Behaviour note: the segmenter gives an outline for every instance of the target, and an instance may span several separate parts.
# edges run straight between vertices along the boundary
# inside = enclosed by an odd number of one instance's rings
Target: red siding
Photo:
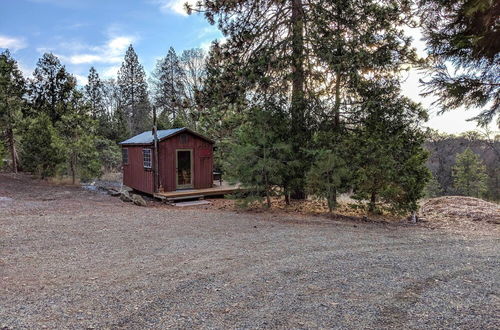
[[[160,142],[159,157],[160,181],[164,191],[172,191],[176,190],[176,149],[191,149],[193,160],[193,188],[196,189],[208,188],[212,187],[213,182],[212,178],[213,166],[213,159],[212,144],[194,135],[187,133],[183,133]],[[185,144],[181,142],[181,134],[188,134],[188,139]]]
[[[161,141],[159,145],[159,176],[160,183],[164,191],[174,191],[177,189],[176,184],[176,149],[191,149],[193,160],[193,188],[196,189],[208,188],[212,187],[213,181],[212,175],[213,171],[213,147],[211,143],[192,134],[186,132]],[[125,185],[143,192],[150,193],[154,193],[153,182],[153,172],[143,168],[143,161],[142,148],[152,148],[152,146],[122,146],[129,149],[129,164],[123,166],[123,181]],[[184,144],[181,138],[181,134],[187,134],[188,138]]]
[[[149,169],[144,169],[143,164],[143,154],[142,150],[145,148],[153,148],[150,146],[125,146],[122,148],[128,148],[128,164],[123,164],[123,184],[129,187],[137,190],[143,192],[152,194],[154,192],[153,185],[153,172]]]

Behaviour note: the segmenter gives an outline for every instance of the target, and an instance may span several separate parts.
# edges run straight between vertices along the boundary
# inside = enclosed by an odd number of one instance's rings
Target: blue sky
[[[95,66],[101,75],[109,77],[114,76],[123,59],[124,50],[132,42],[142,64],[148,72],[153,68],[157,58],[164,56],[171,45],[178,51],[195,47],[207,47],[212,39],[220,38],[220,34],[216,28],[209,25],[201,15],[186,16],[183,9],[184,0],[175,1],[163,0],[30,0],[0,0],[1,5],[0,38],[0,47],[9,47],[25,73],[32,73],[38,58],[45,52],[50,51],[57,55],[70,71],[78,77],[80,83],[84,82],[91,65]]]
[[[179,54],[184,49],[198,47],[207,48],[211,41],[222,36],[216,27],[209,25],[202,15],[186,15],[182,4],[189,0],[0,0],[0,49],[9,48],[26,76],[32,73],[40,56],[45,52],[51,52],[57,55],[70,72],[76,76],[80,84],[84,84],[90,67],[95,66],[100,75],[107,78],[114,77],[122,61],[125,50],[132,43],[147,73],[152,70],[158,58],[165,56],[169,47],[173,46]],[[466,122],[467,118],[475,115],[478,111],[454,111],[441,116],[435,116],[436,110],[431,107],[432,98],[422,98],[418,79],[424,77],[415,70],[408,72],[402,92],[430,109],[431,120],[426,125],[452,134],[476,128],[474,123]],[[418,30],[407,30],[414,39],[414,44],[420,55],[425,55],[425,44],[420,40],[421,36]]]

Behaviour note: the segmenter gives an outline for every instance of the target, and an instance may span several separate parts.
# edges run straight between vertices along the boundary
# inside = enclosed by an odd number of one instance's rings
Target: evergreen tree
[[[96,148],[97,122],[88,115],[83,100],[83,96],[79,91],[74,91],[72,107],[68,113],[63,116],[57,126],[58,131],[63,143],[65,156],[68,165],[67,168],[72,180],[75,185],[77,176],[84,180],[94,178],[100,174],[101,165],[99,162],[99,156]]]
[[[150,106],[148,98],[147,87],[144,70],[138,59],[137,55],[131,44],[126,52],[124,60],[118,74],[118,83],[120,94],[120,109],[123,110],[123,116],[127,123],[130,133],[134,135],[149,129],[151,125],[150,110]]]
[[[98,74],[93,66],[89,69],[88,82],[84,89],[84,95],[85,99],[89,106],[91,115],[94,120],[98,120],[101,118],[105,117],[106,113],[104,103],[104,85],[100,79]]]
[[[84,98],[90,111],[91,116],[93,120],[97,121],[98,125],[98,129],[97,133],[102,136],[108,137],[110,135],[111,125],[112,124],[106,108],[106,103],[105,96],[106,91],[105,86],[94,67],[91,67],[89,71],[88,82],[84,89]]]
[[[62,164],[65,160],[64,147],[63,142],[59,136],[57,131],[53,126],[51,120],[47,114],[42,113],[37,116],[28,120],[28,125],[23,135],[22,148],[22,160],[23,168],[38,175],[43,179],[54,175],[58,166]]]
[[[369,212],[377,212],[377,204],[382,207],[387,206],[390,211],[398,213],[403,213],[417,210],[417,200],[422,197],[424,188],[430,174],[425,165],[427,153],[423,148],[425,134],[420,128],[420,122],[427,119],[427,114],[421,107],[404,97],[399,96],[399,85],[392,81],[387,81],[383,84],[366,83],[361,94],[363,98],[359,108],[358,120],[362,124],[354,130],[352,143],[352,164],[354,168],[354,187],[355,197],[361,200],[369,200],[368,207]]]
[[[23,97],[26,91],[25,82],[15,60],[11,56],[8,49],[0,54],[0,134],[4,134],[6,144],[9,148],[11,159],[13,172],[17,172],[18,164],[18,158],[16,145],[18,141],[16,136],[22,120],[22,110],[25,104]]]
[[[500,112],[500,80],[499,59],[498,55],[500,51],[500,30],[498,26],[498,14],[500,10],[500,2],[489,0],[460,0],[456,1],[442,0],[418,0],[423,31],[430,57],[433,61],[430,66],[431,79],[425,82],[428,88],[427,94],[434,93],[438,98],[438,102],[441,106],[442,112],[463,107],[468,108],[482,108],[483,110],[475,119],[482,125],[489,123]],[[449,66],[454,66],[454,73],[450,73]]]
[[[425,197],[431,198],[438,197],[443,195],[443,190],[441,186],[435,176],[431,174],[430,178],[425,188]]]
[[[483,197],[487,190],[487,176],[485,167],[478,155],[473,152],[469,147],[465,151],[457,155],[456,159],[456,163],[453,169],[454,186],[457,192],[462,195],[477,197]]]
[[[283,126],[288,120],[285,114],[280,111],[280,107],[268,102],[265,110],[257,106],[250,109],[248,121],[237,130],[235,143],[231,145],[231,152],[225,167],[229,177],[241,183],[248,193],[247,201],[251,201],[265,196],[267,207],[271,207],[271,196],[287,194],[285,183],[287,163],[292,161],[291,147],[283,142]]]
[[[175,120],[179,116],[185,118],[184,106],[185,96],[185,85],[184,87],[185,77],[184,70],[182,69],[180,61],[174,49],[170,47],[166,56],[157,62],[156,67],[153,73],[152,81],[153,85],[153,102],[159,114],[159,123],[166,128],[169,127],[171,122]]]
[[[316,196],[327,200],[328,207],[330,212],[337,207],[337,194],[348,191],[351,186],[351,173],[347,161],[345,160],[340,152],[332,150],[320,150],[316,158],[307,175],[307,186],[310,193]]]
[[[53,124],[59,121],[62,116],[66,114],[72,93],[76,86],[76,79],[68,73],[57,57],[50,53],[45,53],[39,60],[36,68],[30,81],[29,91],[31,100],[32,110],[31,115],[36,116],[41,113],[47,114]]]
[[[292,119],[288,128],[288,139],[300,164],[291,175],[294,179],[293,198],[304,198],[304,177],[310,162],[307,151],[310,147],[311,133],[317,124],[316,120],[324,121],[333,116],[333,128],[339,128],[341,106],[358,102],[355,92],[358,83],[364,79],[375,79],[397,73],[401,65],[414,59],[414,53],[409,47],[410,41],[398,27],[405,22],[404,12],[408,10],[407,1],[377,1],[373,0],[355,1],[279,1],[263,0],[257,1],[240,0],[236,1],[202,1],[200,5],[191,9],[203,11],[210,23],[216,23],[227,38],[221,52],[225,62],[235,62],[239,64],[233,74],[249,99],[264,92],[268,94],[291,95],[285,107]]]
[[[229,62],[222,54],[222,50],[217,42],[214,42],[207,57],[206,66],[206,74],[201,91],[198,94],[196,98],[197,105],[200,109],[199,128],[206,134],[219,143],[223,143],[223,140],[231,140],[234,132],[240,125],[243,119],[243,112],[247,107],[248,103],[242,87],[244,83],[242,77],[238,74],[239,62],[232,59]]]

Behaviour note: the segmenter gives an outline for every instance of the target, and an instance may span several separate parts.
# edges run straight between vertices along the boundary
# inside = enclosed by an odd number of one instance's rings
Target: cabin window
[[[184,144],[188,143],[188,135],[186,134],[181,134],[180,137],[180,141],[183,145]]]
[[[124,165],[128,164],[129,160],[128,159],[128,148],[123,148],[122,151],[122,164]]]
[[[148,169],[152,168],[152,162],[151,149],[143,149],[143,166]]]

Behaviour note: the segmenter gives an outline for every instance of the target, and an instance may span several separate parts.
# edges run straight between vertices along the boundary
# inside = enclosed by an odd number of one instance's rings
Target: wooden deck
[[[210,188],[200,189],[189,189],[173,191],[158,193],[154,194],[155,197],[162,199],[173,200],[178,199],[199,198],[211,196],[219,196],[233,193],[241,189],[237,186],[226,185],[228,184],[218,185],[218,181],[216,186],[214,183],[214,187]]]

